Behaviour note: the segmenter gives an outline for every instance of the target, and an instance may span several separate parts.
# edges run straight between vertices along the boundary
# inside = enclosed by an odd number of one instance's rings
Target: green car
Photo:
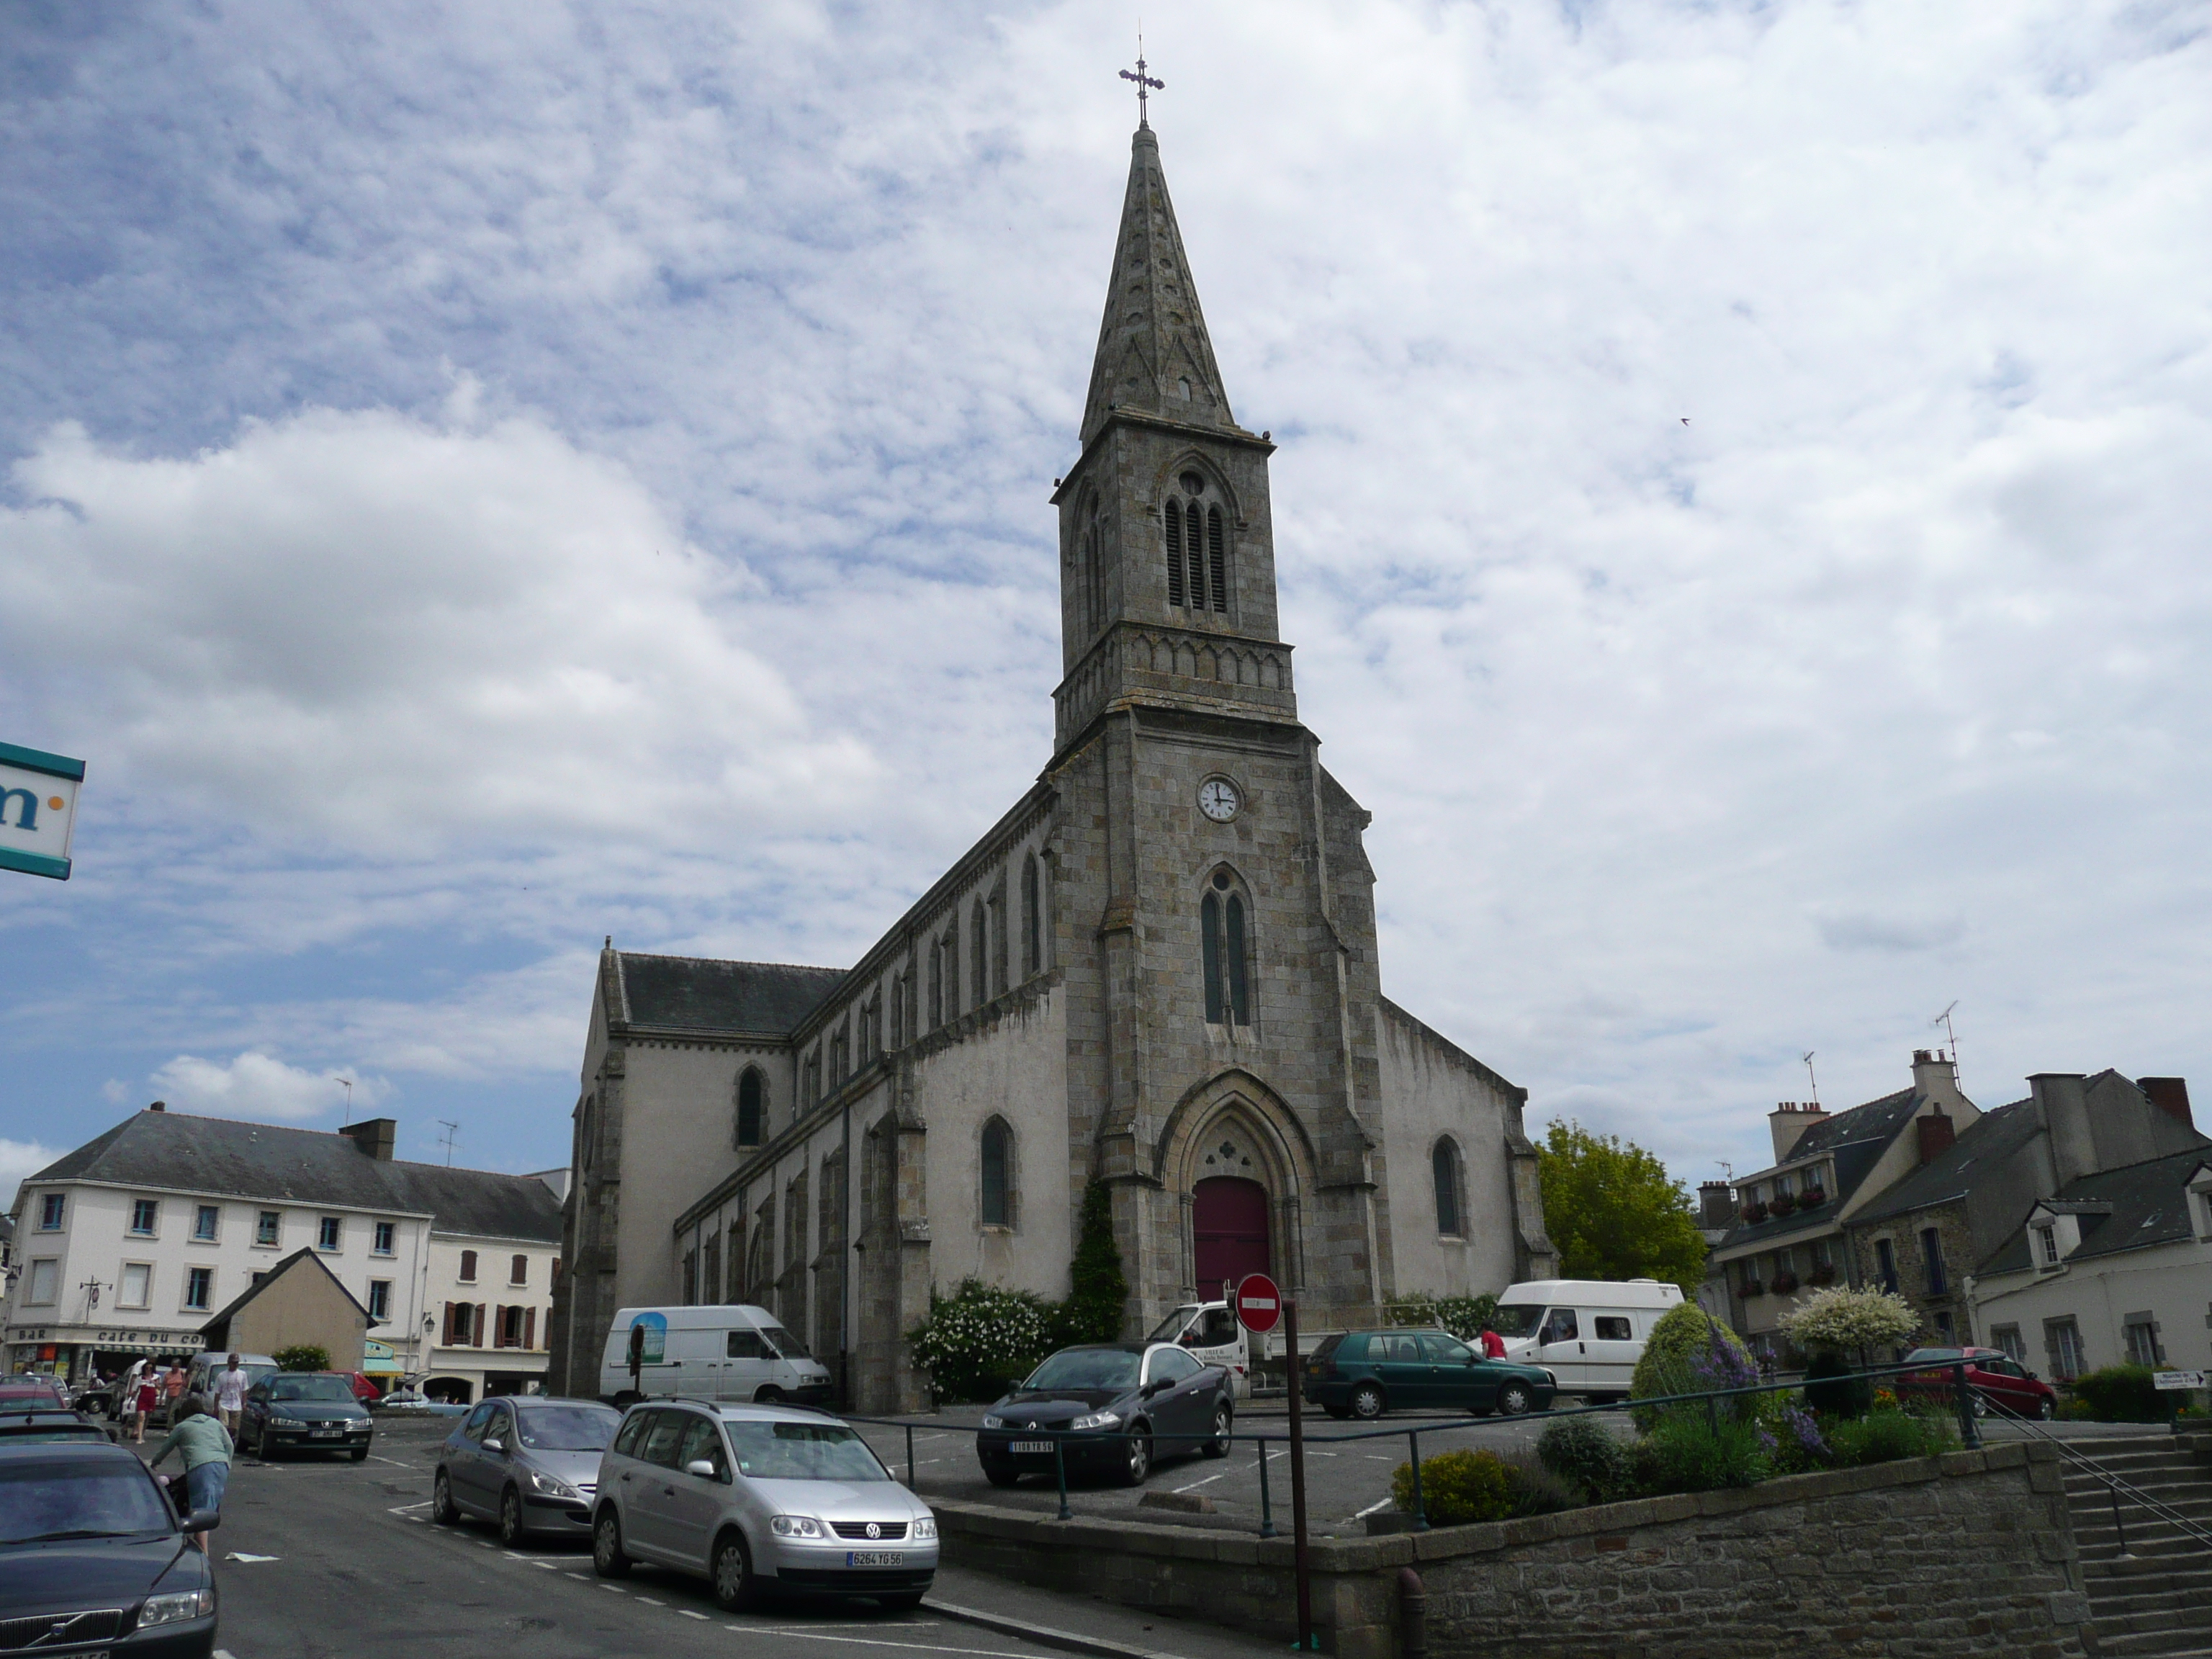
[[[1371,1419],[1392,1409],[1470,1410],[1474,1415],[1516,1415],[1550,1408],[1559,1387],[1553,1373],[1540,1367],[1486,1358],[1469,1346],[1442,1330],[1394,1328],[1326,1336],[1304,1363],[1304,1398],[1335,1418]]]

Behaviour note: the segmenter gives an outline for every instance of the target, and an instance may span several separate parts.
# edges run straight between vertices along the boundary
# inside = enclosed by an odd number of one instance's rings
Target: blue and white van
[[[601,1399],[623,1408],[641,1398],[681,1397],[707,1401],[817,1404],[829,1401],[834,1390],[830,1372],[767,1309],[747,1304],[622,1309],[615,1316],[606,1340],[599,1389]],[[639,1359],[634,1381],[631,1363],[634,1340]]]

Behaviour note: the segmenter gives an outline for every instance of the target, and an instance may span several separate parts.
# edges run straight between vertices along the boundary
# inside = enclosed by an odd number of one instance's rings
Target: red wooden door
[[[1248,1273],[1270,1272],[1268,1201],[1266,1190],[1257,1182],[1238,1177],[1210,1177],[1195,1183],[1194,1218],[1196,1290],[1202,1299],[1218,1298],[1223,1280],[1237,1281]]]

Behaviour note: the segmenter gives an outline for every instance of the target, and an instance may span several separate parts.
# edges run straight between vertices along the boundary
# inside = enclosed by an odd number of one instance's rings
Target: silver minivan
[[[888,1609],[918,1606],[933,1579],[939,1554],[933,1511],[896,1480],[853,1428],[820,1414],[787,1407],[656,1401],[631,1407],[601,1463],[592,1524],[593,1567],[602,1577],[623,1577],[638,1561],[704,1576],[721,1605],[734,1611],[754,1607],[767,1587],[872,1598]]]

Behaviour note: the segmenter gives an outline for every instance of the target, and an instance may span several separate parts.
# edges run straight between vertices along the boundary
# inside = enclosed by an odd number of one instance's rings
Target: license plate
[[[337,1437],[343,1432],[340,1427],[319,1427],[310,1431],[313,1436],[320,1437]]]
[[[903,1565],[903,1552],[893,1551],[848,1551],[848,1567],[898,1567]]]
[[[1015,1441],[1011,1445],[1012,1452],[1018,1455],[1027,1454],[1036,1454],[1050,1455],[1054,1448],[1052,1441]]]

